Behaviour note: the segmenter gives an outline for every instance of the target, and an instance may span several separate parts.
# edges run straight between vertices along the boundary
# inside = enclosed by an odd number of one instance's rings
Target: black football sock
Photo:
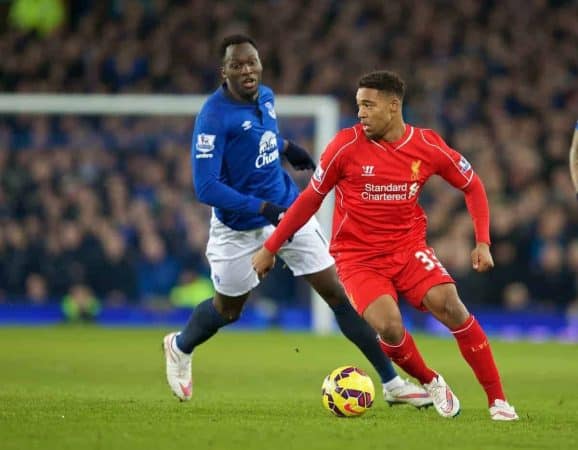
[[[177,337],[176,340],[177,347],[183,352],[188,354],[192,352],[194,348],[207,340],[217,333],[220,328],[232,322],[232,320],[227,320],[218,312],[213,304],[213,299],[209,298],[195,307],[186,325]]]

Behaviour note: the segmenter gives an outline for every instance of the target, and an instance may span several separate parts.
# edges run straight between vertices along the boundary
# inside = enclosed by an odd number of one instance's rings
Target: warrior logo
[[[374,166],[372,165],[363,165],[362,168],[362,176],[375,176],[374,170]]]

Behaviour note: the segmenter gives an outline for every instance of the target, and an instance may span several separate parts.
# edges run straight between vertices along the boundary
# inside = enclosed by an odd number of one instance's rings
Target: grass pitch
[[[0,446],[1,450],[56,449],[155,449],[229,449],[233,450],[274,449],[337,449],[341,448],[378,449],[578,449],[578,346],[572,345],[492,342],[509,398],[522,418],[518,423],[494,423],[489,418],[484,394],[461,357],[454,340],[415,336],[428,362],[443,374],[461,400],[463,412],[454,420],[443,419],[432,409],[419,411],[407,406],[389,408],[379,396],[371,410],[364,416],[353,419],[336,419],[321,407],[320,387],[324,376],[339,365],[354,364],[368,371],[378,386],[376,373],[353,346],[340,336],[319,337],[306,334],[223,332],[197,350],[193,362],[195,384],[193,401],[180,404],[170,393],[164,377],[164,360],[159,346],[166,329],[119,329],[58,327],[54,328],[0,328]]]

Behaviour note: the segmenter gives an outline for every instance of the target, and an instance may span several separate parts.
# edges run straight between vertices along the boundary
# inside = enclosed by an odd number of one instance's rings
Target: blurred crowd
[[[452,146],[466,155],[484,182],[491,202],[493,251],[497,269],[487,275],[472,274],[469,254],[473,244],[472,227],[461,193],[435,179],[420,199],[430,217],[430,242],[457,281],[459,290],[466,303],[518,310],[578,312],[578,205],[567,169],[568,149],[578,112],[578,2],[561,0],[447,1],[404,0],[394,1],[282,0],[225,1],[203,0],[78,0],[65,2],[65,21],[50,32],[29,31],[6,19],[0,35],[0,91],[82,93],[210,93],[219,83],[217,44],[226,33],[247,32],[256,39],[265,68],[264,81],[280,94],[329,94],[340,100],[342,127],[355,122],[354,92],[358,76],[377,67],[396,71],[407,80],[406,120],[415,125],[437,129]],[[133,118],[7,115],[0,118],[0,298],[42,303],[76,294],[112,305],[178,297],[174,290],[190,288],[200,296],[210,293],[207,262],[204,257],[210,209],[194,201],[188,150],[193,118]],[[306,290],[292,282],[286,271],[278,270],[274,288],[263,287],[262,295],[298,303]],[[284,119],[282,132],[310,147],[311,129]]]

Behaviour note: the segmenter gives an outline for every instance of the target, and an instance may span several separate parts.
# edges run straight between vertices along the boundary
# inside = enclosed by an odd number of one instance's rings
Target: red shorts
[[[350,262],[338,264],[338,272],[351,303],[361,316],[368,306],[381,295],[390,295],[398,302],[398,293],[404,297],[414,307],[421,310],[425,310],[422,302],[427,292],[436,285],[447,283],[456,283],[436,257],[433,249],[427,246],[417,247],[410,251],[399,252],[379,258],[372,259],[370,265],[361,265]]]

